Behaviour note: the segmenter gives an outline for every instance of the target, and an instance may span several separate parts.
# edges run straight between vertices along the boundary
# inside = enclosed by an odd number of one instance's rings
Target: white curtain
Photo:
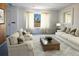
[[[49,28],[50,22],[50,14],[46,13],[42,13],[41,16],[41,28]]]
[[[30,12],[26,12],[25,14],[26,20],[26,29],[33,29],[34,27],[34,13]]]
[[[28,18],[29,20],[29,15],[28,14],[30,13],[25,13],[26,23],[26,29],[30,28],[29,27],[29,21]]]
[[[48,13],[40,13],[41,15],[41,20],[40,24],[41,24],[39,28],[49,28],[50,24],[50,14]],[[25,13],[27,14],[26,17],[26,28],[34,29],[34,13],[30,12],[29,13]]]
[[[28,14],[29,18],[28,21],[29,19],[29,27],[30,29],[34,29],[34,13],[30,13]]]

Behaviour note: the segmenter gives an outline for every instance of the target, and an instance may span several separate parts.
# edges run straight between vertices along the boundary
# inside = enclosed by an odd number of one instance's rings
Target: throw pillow
[[[25,39],[23,35],[22,34],[19,38],[23,40],[24,43]]]
[[[10,36],[14,37],[18,38],[19,36],[19,32],[16,32]]]
[[[79,29],[77,29],[75,33],[75,36],[79,37]]]
[[[24,35],[28,34],[29,33],[24,30],[22,33]]]
[[[23,34],[20,30],[19,32],[19,36],[23,35]]]
[[[24,35],[27,33],[23,32],[21,33]]]
[[[17,38],[19,37],[19,33],[17,32],[14,33],[14,34],[10,36],[9,40],[11,45],[19,44],[18,43]]]
[[[65,32],[67,28],[66,26],[65,28],[61,29],[62,32]]]
[[[75,35],[76,29],[77,28],[73,28],[70,30],[70,34]]]
[[[9,40],[11,45],[15,45],[18,44],[17,38],[15,37],[10,37],[10,39]]]
[[[67,28],[65,32],[68,33],[70,32],[70,28]]]
[[[24,43],[23,42],[22,38],[18,37],[17,40],[18,40],[18,44]]]
[[[24,35],[25,40],[28,41],[26,40],[31,40],[32,38],[31,34],[28,34]]]

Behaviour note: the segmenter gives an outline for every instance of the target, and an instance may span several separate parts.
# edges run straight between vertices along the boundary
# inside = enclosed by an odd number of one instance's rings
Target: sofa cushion
[[[75,44],[79,45],[79,37],[71,37],[67,39],[73,43],[77,43]]]
[[[26,43],[29,50],[32,50],[33,48],[33,41],[28,41],[24,42]]]
[[[25,39],[23,35],[19,36],[19,38],[23,40],[24,43]]]
[[[17,32],[15,33],[9,37],[9,41],[11,45],[19,44],[18,43],[17,38],[19,37],[19,33]]]
[[[79,29],[78,27],[75,33],[75,36],[79,37]]]
[[[75,35],[76,29],[77,28],[71,28],[70,33],[70,34]]]
[[[25,41],[30,40],[32,39],[32,35],[30,34],[26,34],[25,36],[24,34]]]
[[[23,39],[19,37],[16,39],[18,40],[18,44],[19,44],[23,43]]]
[[[16,37],[12,37],[12,35],[9,39],[10,45],[14,45],[18,44],[17,38]]]
[[[11,35],[11,37],[15,37],[18,38],[19,36],[19,32],[15,32],[15,33]]]
[[[65,32],[67,28],[68,27],[65,27],[60,30],[63,32]]]
[[[64,32],[57,32],[56,35],[58,35],[65,39],[70,38],[68,37],[73,37],[73,35],[68,34]]]
[[[70,28],[67,28],[65,32],[68,33],[70,32]]]
[[[23,34],[20,30],[19,32],[19,36],[23,35]]]
[[[24,35],[28,34],[30,32],[26,32],[26,30],[25,30],[21,33]]]

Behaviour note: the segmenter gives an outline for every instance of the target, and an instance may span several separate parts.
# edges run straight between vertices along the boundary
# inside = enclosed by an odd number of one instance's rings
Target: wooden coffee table
[[[40,40],[42,47],[44,51],[56,50],[60,50],[60,43],[54,38],[52,38],[52,41],[46,44],[43,43],[42,38],[40,38]]]

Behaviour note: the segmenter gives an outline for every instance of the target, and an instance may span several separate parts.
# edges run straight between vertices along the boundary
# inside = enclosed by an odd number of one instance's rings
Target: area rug
[[[34,56],[79,56],[79,51],[77,51],[63,42],[58,39],[58,40],[60,43],[60,50],[56,50],[48,51],[43,51],[40,41],[40,38],[45,36],[49,36],[54,37],[54,35],[33,35],[33,42],[34,52]]]

